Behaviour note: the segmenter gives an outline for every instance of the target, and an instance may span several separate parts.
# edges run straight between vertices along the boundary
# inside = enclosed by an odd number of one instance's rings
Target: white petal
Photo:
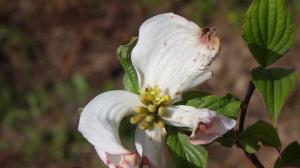
[[[208,79],[212,76],[212,72],[207,69],[208,66],[219,50],[220,45],[219,38],[209,29],[202,29],[192,22],[172,13],[167,13],[155,16],[145,21],[140,28],[139,33],[138,41],[132,52],[132,62],[137,71],[139,79],[139,83],[141,88],[147,87],[148,85],[153,86],[156,84],[163,90],[167,91],[172,98],[177,97],[183,92],[196,86]]]
[[[118,154],[111,154],[107,153],[98,147],[95,148],[99,156],[109,168],[116,168],[120,167],[125,168],[138,168],[137,160],[137,156],[136,154],[132,152],[132,153],[116,155]]]
[[[129,92],[125,91],[109,91],[101,94],[88,103],[81,114],[78,129],[87,140],[97,148],[102,150],[103,152],[111,154],[127,154],[131,152],[123,147],[120,141],[119,134],[119,125],[122,119],[129,114],[132,113],[134,108],[140,104],[138,96]]]
[[[171,125],[178,127],[182,127],[193,132],[190,137],[190,142],[193,144],[206,144],[211,142],[217,138],[220,137],[228,131],[235,127],[236,121],[232,119],[226,117],[208,109],[199,109],[189,106],[185,106],[181,105],[179,106],[175,106],[167,108],[167,115],[163,119]]]
[[[140,156],[145,157],[150,163],[149,167],[154,168],[164,168],[166,164],[166,158],[165,139],[165,133],[166,135],[165,129],[156,128],[156,126],[154,126],[150,129],[145,130],[141,130],[138,126],[135,134],[135,144],[137,151],[138,152]]]

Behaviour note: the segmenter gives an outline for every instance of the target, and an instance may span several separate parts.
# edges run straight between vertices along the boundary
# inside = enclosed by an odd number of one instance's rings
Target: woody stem
[[[250,81],[248,87],[247,92],[244,99],[241,104],[240,107],[241,112],[239,120],[239,127],[237,132],[238,136],[244,129],[244,125],[246,117],[247,109],[248,111],[248,106],[255,89],[255,87],[252,81]],[[255,154],[252,154],[248,153],[244,150],[245,155],[246,155],[251,162],[258,168],[264,168],[263,164],[260,161]],[[241,147],[238,141],[236,144],[239,147]]]

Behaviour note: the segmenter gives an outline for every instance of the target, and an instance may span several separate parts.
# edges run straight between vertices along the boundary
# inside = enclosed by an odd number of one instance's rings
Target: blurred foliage
[[[189,16],[191,16],[191,20],[202,25],[208,22],[209,22],[211,16],[212,14],[213,16],[212,11],[217,4],[217,0],[194,0],[184,7],[184,12]],[[211,14],[211,15],[209,14],[210,12]]]
[[[29,37],[23,31],[4,25],[0,25],[0,47],[1,60],[0,83],[1,88],[0,97],[0,115],[1,127],[0,152],[5,153],[9,151],[12,154],[16,153],[20,162],[24,162],[28,160],[37,159],[43,162],[43,158],[49,161],[57,161],[67,159],[78,159],[81,150],[90,148],[76,131],[76,119],[80,115],[75,113],[74,107],[84,104],[86,98],[91,92],[86,79],[79,73],[74,72],[69,79],[65,80],[53,79],[50,74],[35,74],[42,79],[34,80],[35,69],[38,64],[35,59],[34,49]],[[52,68],[47,61],[40,63],[47,68]],[[112,88],[113,87],[103,85],[106,87]],[[13,164],[18,165],[17,161]],[[42,164],[37,162],[34,164]]]
[[[13,1],[1,0],[0,5],[0,122],[1,126],[0,133],[0,167],[15,167],[27,165],[40,166],[56,163],[60,165],[69,164],[79,166],[83,163],[85,167],[97,167],[100,163],[96,155],[91,155],[92,147],[77,131],[77,124],[80,112],[78,108],[82,107],[94,96],[101,92],[117,88],[116,83],[120,83],[122,74],[120,66],[112,66],[112,62],[104,62],[96,64],[106,52],[115,53],[117,46],[136,34],[140,23],[146,18],[155,14],[170,11],[181,14],[202,25],[208,25],[222,15],[226,15],[226,22],[235,27],[240,26],[245,10],[250,1],[192,0],[170,0],[162,1],[154,0],[128,1],[124,8],[124,1],[118,0],[109,1],[99,0],[48,0],[44,1],[30,0],[17,0]],[[290,1],[296,9],[300,11],[299,0]],[[91,56],[94,52],[96,56]]]

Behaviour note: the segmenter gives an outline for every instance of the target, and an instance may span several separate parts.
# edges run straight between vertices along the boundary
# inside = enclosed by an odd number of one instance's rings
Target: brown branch
[[[243,101],[240,106],[241,111],[239,123],[239,129],[238,131],[239,133],[243,131],[244,129],[244,124],[249,103],[252,96],[254,92],[255,88],[255,87],[252,81],[249,82],[247,93],[246,96],[245,96]]]
[[[252,96],[254,92],[255,88],[255,87],[252,81],[250,81],[248,87],[247,93],[242,103],[241,104],[240,108],[241,112],[239,122],[239,127],[237,132],[238,136],[244,129],[244,122],[245,124],[246,115],[248,108],[249,103]],[[258,168],[264,168],[263,164],[260,161],[256,156],[257,155],[248,153],[244,150],[245,155],[246,155],[251,162]],[[239,148],[240,146],[239,142],[238,141],[236,144]]]

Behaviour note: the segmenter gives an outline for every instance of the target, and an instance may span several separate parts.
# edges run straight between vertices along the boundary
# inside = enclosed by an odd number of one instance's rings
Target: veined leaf
[[[249,153],[253,153],[260,148],[258,143],[260,142],[265,146],[269,146],[277,148],[281,148],[281,143],[279,137],[275,128],[271,125],[263,121],[259,121],[242,131],[238,138],[240,143],[240,144],[245,151]]]
[[[132,66],[131,56],[131,52],[136,43],[137,39],[138,38],[132,38],[128,44],[119,46],[118,51],[117,49],[117,54],[119,61],[123,68],[125,72],[125,75],[123,79],[124,88],[127,90],[127,89],[132,92],[134,93],[138,93],[139,88],[138,81],[137,73],[136,72],[133,65]]]
[[[137,93],[136,86],[133,82],[129,77],[127,73],[125,73],[123,77],[123,85],[125,90],[135,93]]]
[[[207,93],[196,91],[192,91],[184,94],[182,103],[184,103],[189,106],[191,106],[197,108],[206,108],[217,112],[225,116],[233,118],[237,118],[238,112],[240,105],[240,101],[232,95],[228,94],[222,97],[213,95],[211,95]]]
[[[272,68],[266,69],[262,67],[260,67],[255,69],[251,72],[254,83],[256,87],[261,94],[264,100],[265,105],[269,114],[271,117],[274,124],[277,122],[277,119],[285,101],[292,91],[295,86],[296,82],[296,75],[295,71],[291,69],[277,68]]]
[[[177,168],[205,168],[207,164],[207,160],[208,156],[206,149],[200,146],[200,145],[196,146],[192,145],[188,140],[187,136],[178,132],[173,128],[168,128],[168,133],[166,139],[166,143],[168,147],[168,150],[175,163]]]
[[[283,152],[281,153],[281,157],[278,158],[276,162],[274,167],[276,168],[289,167],[300,167],[300,144],[297,142],[293,142],[285,148]]]
[[[284,54],[294,45],[296,37],[296,30],[294,21],[291,12],[288,8],[285,0],[254,0],[248,10],[246,14],[245,20],[243,25],[243,29],[242,36],[246,42],[252,54],[258,63],[262,66],[267,66],[273,63],[280,58]]]

